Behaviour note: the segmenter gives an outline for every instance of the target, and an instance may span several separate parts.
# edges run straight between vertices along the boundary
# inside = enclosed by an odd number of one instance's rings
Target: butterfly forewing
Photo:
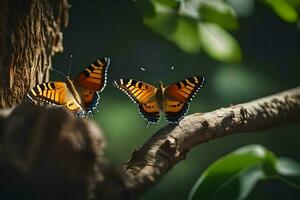
[[[188,78],[178,82],[172,84],[167,87],[165,91],[165,95],[169,98],[178,100],[181,102],[190,102],[198,90],[203,86],[205,79],[204,77],[200,76],[196,76],[194,77]]]
[[[156,94],[157,88],[149,84],[131,79],[121,79],[117,81],[114,81],[114,86],[116,87],[125,93],[136,103],[140,104],[144,104],[146,103]]]
[[[45,83],[38,85],[30,90],[27,95],[28,98],[34,101],[36,101],[53,104],[58,105],[65,105],[70,111],[77,112],[82,112],[82,109],[80,105],[75,99],[73,95],[68,88],[66,84],[67,83],[56,81],[58,82],[51,82]]]
[[[63,82],[50,82],[46,83],[43,83],[39,85],[38,85],[30,90],[27,95],[29,99],[38,101],[42,101],[48,103],[48,102],[51,103],[59,105],[63,105],[66,101],[66,93],[68,93],[68,89],[66,84]]]
[[[195,95],[200,88],[202,87],[205,80],[204,77],[199,76],[195,76],[195,77],[188,78],[178,82],[174,83],[167,87],[164,94],[165,96],[164,109],[165,115],[168,121],[173,123],[177,123],[187,112],[189,107],[189,103]]]
[[[83,105],[88,113],[92,113],[93,115],[93,110],[96,108],[99,103],[100,96],[99,93],[100,92],[105,88],[107,80],[107,71],[109,66],[110,60],[109,58],[102,58],[97,60],[92,64],[87,67],[81,72],[80,72],[74,80],[74,84],[81,98]]]
[[[106,85],[107,70],[110,62],[110,58],[102,58],[97,60],[92,64],[87,67],[81,72],[78,74],[74,80],[74,84],[80,85],[82,87],[87,88],[94,91],[102,91]]]

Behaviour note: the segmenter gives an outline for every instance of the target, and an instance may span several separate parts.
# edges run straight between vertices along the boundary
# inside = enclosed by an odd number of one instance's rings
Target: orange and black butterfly
[[[136,103],[137,103],[141,114],[146,118],[148,122],[156,123],[160,118],[160,113],[162,112],[170,123],[177,123],[187,112],[189,107],[189,103],[192,99],[196,93],[204,84],[205,78],[201,76],[195,76],[172,84],[166,87],[164,87],[162,82],[159,82],[159,87],[157,88],[149,84],[140,81],[136,81],[132,79],[121,79],[117,81],[114,81],[114,85],[119,89],[125,93]]]
[[[99,93],[102,92],[106,85],[107,79],[107,71],[109,66],[110,60],[109,58],[102,58],[97,60],[92,64],[87,67],[81,72],[72,80],[66,75],[66,82],[54,81],[40,84],[33,88],[28,92],[27,96],[30,100],[39,102],[43,102],[56,105],[63,105],[69,110],[73,112],[78,116],[81,117],[85,116],[89,114],[93,115],[94,111],[99,103],[100,98]]]

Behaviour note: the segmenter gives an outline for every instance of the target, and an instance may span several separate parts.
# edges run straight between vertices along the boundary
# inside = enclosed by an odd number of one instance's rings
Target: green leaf
[[[158,2],[159,2],[159,3],[172,8],[177,9],[178,9],[180,2],[181,1],[175,0],[152,0]]]
[[[248,196],[258,180],[265,178],[264,166],[267,162],[267,164],[275,163],[276,159],[274,155],[269,151],[263,147],[258,145],[248,145],[250,146],[243,147],[237,150],[218,160],[214,163],[203,173],[194,186],[189,196],[189,200],[196,200],[203,199],[207,200],[212,199],[218,200],[216,199],[243,199]]]
[[[197,21],[186,17],[179,17],[177,21],[177,24],[176,29],[168,38],[172,41],[182,50],[188,53],[195,53],[199,52],[201,48],[201,44],[198,32],[198,25]]]
[[[159,13],[155,15],[150,17],[145,17],[144,20],[144,24],[149,27],[156,32],[166,37],[171,34],[176,30],[178,16],[170,13]]]
[[[277,162],[276,161],[275,169],[279,178],[280,179],[292,186],[296,187],[296,188],[300,189],[300,164],[290,159],[286,158],[279,158]]]
[[[203,1],[200,5],[199,12],[202,21],[207,22],[215,23],[226,29],[233,30],[238,28],[237,16],[233,8],[225,2],[221,1]]]
[[[264,0],[264,2],[271,7],[276,14],[283,20],[290,23],[294,23],[298,21],[298,15],[296,9],[290,4],[289,4],[287,0]]]
[[[203,48],[206,52],[208,54],[215,59],[220,61],[229,62],[238,62],[241,60],[242,56],[241,50],[237,41],[227,32],[219,26],[217,24],[207,23],[200,23],[198,27],[199,28],[199,32],[201,43]]]
[[[198,24],[196,20],[188,17],[182,16],[175,12],[165,7],[161,4],[155,4],[155,9],[157,13],[153,16],[144,17],[144,24],[170,41],[174,43],[182,50],[188,53],[196,53],[200,51],[201,45],[199,36],[198,31]]]
[[[240,47],[234,38],[228,33],[216,24],[210,23],[199,23],[198,13],[197,11],[200,3],[197,1],[191,1],[157,0],[153,0],[146,2],[143,0],[140,1],[147,6],[141,6],[141,11],[147,13],[143,18],[144,24],[150,28],[176,45],[182,50],[187,53],[196,53],[200,51],[202,46],[209,56],[220,61],[231,62],[239,62],[242,58]],[[147,12],[142,10],[149,7],[150,11]],[[191,8],[195,8],[196,14],[192,12]],[[232,25],[225,25],[232,28]],[[201,45],[204,41],[205,45]],[[147,5],[150,2],[151,6]],[[229,15],[229,12],[224,15]],[[199,3],[191,3],[193,2],[197,2]],[[154,15],[152,11],[152,10],[154,10]]]
[[[169,6],[169,5],[158,0],[152,0],[148,1],[151,2],[154,8],[156,13],[158,14],[163,13],[173,13],[173,14],[177,13],[177,8],[175,7]]]
[[[148,18],[144,18],[144,23],[149,27],[166,38],[174,43],[182,50],[188,53],[196,53],[200,51],[201,45],[199,36],[198,31],[198,25],[196,21],[192,19],[171,14],[158,14],[153,17]]]
[[[189,195],[189,200],[196,200],[200,199],[213,200],[225,199],[238,200],[245,199],[252,190],[258,181],[272,178],[276,178],[283,181],[296,188],[300,189],[300,164],[288,158],[278,158],[271,152],[265,148],[259,145],[250,145],[241,148],[229,154],[218,160],[208,167],[200,177],[195,184]]]

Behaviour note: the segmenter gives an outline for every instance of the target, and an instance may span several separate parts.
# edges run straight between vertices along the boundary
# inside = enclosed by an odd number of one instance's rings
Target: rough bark
[[[48,80],[50,71],[46,69],[52,65],[51,58],[54,54],[63,50],[62,41],[61,25],[67,26],[68,20],[68,5],[67,0],[8,0],[0,0],[0,74],[1,78],[0,85],[0,109],[12,107],[13,105],[18,104],[22,101],[29,88],[37,84]]]
[[[105,162],[104,153],[105,141],[99,129],[89,120],[77,119],[63,108],[51,107],[42,108],[27,104],[21,105],[11,112],[7,111],[0,114],[0,127],[2,131],[0,135],[0,185],[1,191],[6,199],[116,199],[136,199],[141,196],[156,183],[177,163],[185,158],[188,151],[195,146],[213,139],[237,133],[258,131],[300,120],[300,86],[291,90],[246,103],[219,109],[206,113],[198,113],[187,116],[180,121],[179,125],[169,125],[156,132],[142,147],[134,152],[131,159],[125,164],[119,172]]]
[[[76,118],[69,112],[61,107],[54,107],[44,108],[28,104],[23,104],[14,109],[9,115],[9,111],[0,118],[1,135],[0,140],[0,199],[29,199],[60,200],[71,199],[75,200],[92,199],[95,197],[98,199],[126,199],[127,194],[123,182],[119,173],[108,165],[104,158],[104,154],[105,140],[101,131],[91,120],[83,120]]]

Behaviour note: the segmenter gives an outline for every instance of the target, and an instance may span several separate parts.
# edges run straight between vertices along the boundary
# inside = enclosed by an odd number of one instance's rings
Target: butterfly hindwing
[[[99,93],[105,88],[107,80],[107,71],[109,66],[110,60],[109,58],[103,58],[96,60],[94,63],[87,67],[81,72],[80,72],[74,80],[74,84],[78,91],[81,97],[82,102],[84,107],[87,112],[93,114],[93,110],[96,109],[99,103],[100,96]]]
[[[96,110],[98,105],[100,100],[100,96],[99,92],[95,91],[88,90],[84,90],[83,95],[82,95],[84,99],[84,106],[87,112],[92,114],[92,116],[95,108]]]
[[[27,96],[30,100],[47,103],[57,105],[63,105],[67,107],[70,111],[77,113],[81,113],[82,109],[79,103],[75,100],[74,96],[70,91],[67,86],[65,82],[54,81],[56,82],[49,82],[40,84],[33,88],[28,92]]]
[[[165,115],[168,121],[173,123],[177,123],[187,112],[189,107],[189,103],[195,95],[199,89],[203,86],[205,80],[204,77],[199,76],[195,76],[195,77],[188,78],[178,82],[172,84],[166,88],[165,93],[165,100],[164,104],[165,108]]]
[[[175,101],[168,99],[166,99],[165,102],[165,113],[164,113],[167,120],[172,123],[177,123],[188,111],[189,107],[189,103],[184,103],[179,101]]]
[[[144,104],[139,105],[139,109],[141,114],[146,118],[148,122],[156,123],[160,118],[160,109],[158,105],[157,101],[153,100],[154,101],[150,101]]]

